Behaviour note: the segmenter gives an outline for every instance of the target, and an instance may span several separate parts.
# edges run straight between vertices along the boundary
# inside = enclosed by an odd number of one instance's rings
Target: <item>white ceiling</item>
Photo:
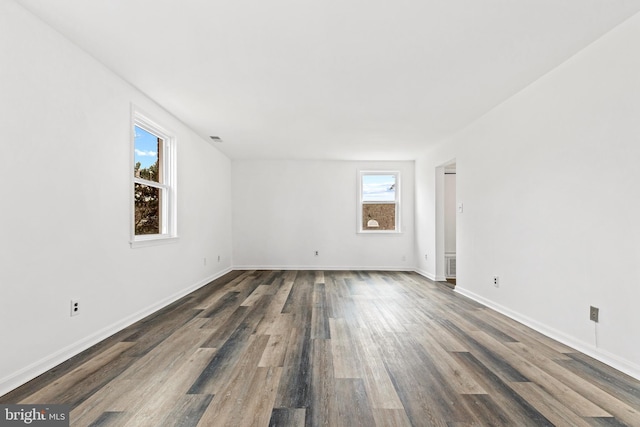
[[[232,158],[307,158],[365,160],[392,159],[414,159],[417,154],[473,121],[559,64],[632,15],[640,10],[640,0],[175,0],[16,0],[186,123],[204,138],[214,134],[224,140],[215,146]]]

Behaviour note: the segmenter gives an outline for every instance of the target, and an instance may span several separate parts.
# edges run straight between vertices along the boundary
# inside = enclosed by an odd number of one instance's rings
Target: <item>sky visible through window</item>
[[[147,168],[154,164],[158,159],[158,137],[135,125],[134,163],[140,162],[141,166],[141,170]]]
[[[363,201],[387,201],[392,202],[396,200],[395,193],[395,179],[396,179],[395,175],[362,175]]]

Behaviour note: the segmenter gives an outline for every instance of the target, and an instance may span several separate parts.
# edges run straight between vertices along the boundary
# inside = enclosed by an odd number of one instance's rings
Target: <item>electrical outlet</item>
[[[499,286],[499,276],[493,276],[493,283],[494,287],[498,288]]]
[[[425,260],[429,259],[428,258],[428,254],[425,254],[424,257]]]
[[[217,257],[217,261],[220,262],[221,261],[221,257],[219,254]]]
[[[76,316],[80,314],[80,311],[79,300],[71,300],[70,305],[70,316]]]
[[[599,322],[599,308],[592,306],[590,306],[590,320],[596,322],[596,323]]]

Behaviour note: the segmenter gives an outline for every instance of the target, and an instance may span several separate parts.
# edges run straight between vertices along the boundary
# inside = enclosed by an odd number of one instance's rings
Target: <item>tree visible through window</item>
[[[158,184],[162,183],[161,169],[162,151],[164,143],[163,139],[136,125],[135,130],[134,157],[135,161],[134,174],[135,179],[134,186],[134,227],[136,235],[161,234],[161,207],[162,189]]]
[[[360,216],[359,221],[360,227],[360,231],[399,231],[398,221],[399,191],[399,174],[396,172],[360,172]]]

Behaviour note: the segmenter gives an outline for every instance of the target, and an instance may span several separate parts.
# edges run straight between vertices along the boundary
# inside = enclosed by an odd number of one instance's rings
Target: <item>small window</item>
[[[175,185],[175,138],[156,124],[135,110],[133,116],[133,203],[132,246],[137,242],[147,242],[176,237],[176,208]]]
[[[361,171],[359,174],[359,192],[358,227],[359,232],[400,232],[399,218],[400,182],[400,177],[399,172],[379,171]]]

